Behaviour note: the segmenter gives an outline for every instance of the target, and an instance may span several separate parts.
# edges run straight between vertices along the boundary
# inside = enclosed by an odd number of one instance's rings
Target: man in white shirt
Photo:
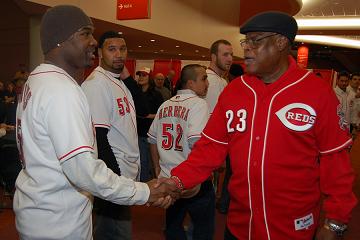
[[[214,42],[211,46],[210,50],[211,56],[211,60],[210,65],[206,71],[208,76],[209,86],[207,94],[205,99],[209,106],[210,114],[212,113],[217,102],[219,96],[227,84],[227,81],[223,78],[229,70],[232,63],[233,57],[233,50],[230,42],[223,40],[218,40]]]
[[[134,180],[138,180],[140,172],[140,158],[136,122],[136,113],[132,96],[129,90],[121,79],[123,79],[122,75],[126,72],[125,61],[127,57],[127,47],[124,39],[121,35],[114,31],[109,31],[102,34],[99,40],[98,53],[100,61],[100,65],[91,73],[82,85],[82,88],[88,100],[97,138],[97,144],[99,156],[113,172]],[[131,222],[130,207],[118,205],[101,199],[95,198],[95,211],[96,215],[95,219],[94,236],[95,240],[108,239],[118,239],[131,240]],[[127,74],[127,78],[132,77]]]
[[[349,83],[349,74],[344,71],[339,73],[338,79],[337,81],[337,85],[334,90],[338,99],[340,102],[339,108],[338,109],[338,113],[340,117],[341,124],[344,128],[345,127],[349,128],[350,120],[350,102],[348,98],[348,94],[346,90]]]
[[[205,96],[208,88],[208,83],[206,71],[201,65],[195,64],[187,65],[182,69],[180,79],[177,83],[177,94],[173,97],[163,103],[160,107],[150,128],[148,133],[152,158],[156,171],[156,175],[160,177],[170,177],[170,171],[186,159],[195,143],[200,138],[201,133],[207,122],[209,115],[208,107],[206,101],[201,97]],[[166,210],[166,220],[165,239],[170,240],[181,240],[186,239],[183,223],[187,212],[190,215],[194,228],[192,235],[192,239],[203,240],[213,239],[214,230],[215,204],[215,195],[211,180],[208,179],[201,184],[190,190],[182,193],[182,198],[178,200],[170,207]]]
[[[349,82],[349,86],[347,87],[348,99],[349,103],[350,101],[350,132],[354,134],[352,135],[355,136],[358,129],[360,122],[360,89],[359,91],[360,83],[360,73],[357,72],[352,74]]]
[[[46,239],[71,240],[92,239],[92,195],[120,204],[129,205],[151,203],[161,206],[167,207],[171,202],[167,196],[171,189],[164,185],[157,186],[156,181],[145,183],[136,182],[131,179],[117,175],[107,168],[103,161],[97,159],[96,140],[88,103],[86,98],[80,86],[83,80],[81,76],[84,68],[93,64],[95,57],[94,53],[97,43],[92,34],[94,29],[91,19],[78,7],[67,5],[61,5],[49,9],[42,18],[40,29],[40,35],[42,50],[44,54],[44,63],[37,67],[30,75],[25,85],[18,105],[16,130],[19,153],[23,167],[16,181],[16,190],[13,204],[16,217],[16,225],[20,238],[34,240]]]

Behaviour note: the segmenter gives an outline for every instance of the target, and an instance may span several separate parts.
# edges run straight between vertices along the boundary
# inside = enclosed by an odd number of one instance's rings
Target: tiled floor
[[[132,207],[133,219],[133,233],[134,231],[133,240],[163,240],[162,230],[164,225],[164,210],[150,207],[140,206]],[[0,213],[0,240],[14,240],[18,238],[14,224],[14,215],[11,209],[2,209]],[[354,190],[356,195],[360,200],[360,176],[359,178],[360,170],[360,136],[355,142],[351,151],[351,156],[354,169],[357,174]],[[360,204],[354,210],[352,219],[349,225],[349,230],[344,239],[347,240],[360,240],[360,229],[359,225],[360,221]],[[226,220],[225,216],[217,213],[216,218],[217,227],[216,232],[215,240],[221,240]],[[4,196],[0,190],[0,201],[4,200]],[[9,200],[5,198],[5,203],[10,204]]]

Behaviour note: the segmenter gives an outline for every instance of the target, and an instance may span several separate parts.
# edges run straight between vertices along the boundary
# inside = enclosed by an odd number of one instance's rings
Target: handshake
[[[153,206],[158,207],[167,208],[174,203],[177,199],[182,198],[189,198],[195,196],[199,192],[201,184],[198,185],[193,188],[187,190],[183,190],[181,183],[180,183],[172,178],[161,178],[157,179],[154,179],[146,183],[150,190],[150,195],[146,206]]]

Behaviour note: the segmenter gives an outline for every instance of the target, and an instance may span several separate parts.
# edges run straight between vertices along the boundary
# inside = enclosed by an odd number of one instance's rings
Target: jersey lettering
[[[120,116],[124,116],[126,112],[127,113],[131,112],[130,111],[130,108],[128,100],[126,97],[123,97],[123,99],[121,98],[116,99],[118,105],[119,111],[118,109]]]
[[[282,108],[276,112],[276,114],[280,121],[288,128],[295,131],[305,131],[313,127],[314,124],[316,119],[316,115],[317,115],[314,109],[310,106],[306,104],[300,103],[294,103],[287,105]]]
[[[172,105],[165,107],[160,109],[158,114],[158,118],[160,119],[168,117],[174,117],[183,119],[184,121],[188,121],[187,120],[189,113],[190,110],[188,108],[181,106],[170,106]]]
[[[246,130],[246,126],[247,112],[245,109],[241,109],[237,111],[236,116],[238,119],[236,126],[233,129],[232,125],[236,119],[234,119],[234,114],[233,110],[230,110],[226,111],[226,118],[228,119],[227,124],[227,129],[228,133],[230,133],[235,132],[235,128],[238,132],[243,132]]]
[[[180,124],[176,124],[176,136],[173,136],[171,133],[174,128],[174,125],[171,123],[163,123],[162,126],[162,138],[163,136],[162,144],[162,148],[165,150],[171,150],[174,145],[174,139],[175,141],[175,145],[174,150],[179,151],[183,151],[183,148],[181,144],[181,140],[183,135],[183,130]]]

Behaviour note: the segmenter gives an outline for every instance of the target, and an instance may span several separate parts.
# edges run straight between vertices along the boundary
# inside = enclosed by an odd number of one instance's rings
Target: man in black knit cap
[[[128,205],[149,203],[155,205],[166,207],[170,205],[171,199],[167,197],[170,193],[176,197],[170,190],[175,189],[165,185],[157,186],[156,181],[145,183],[136,182],[125,177],[117,175],[107,168],[103,161],[96,158],[95,134],[86,97],[79,85],[83,82],[81,77],[84,67],[93,65],[95,47],[97,43],[92,34],[94,28],[91,19],[78,7],[67,5],[61,5],[49,9],[42,18],[40,30],[41,45],[44,55],[44,63],[37,67],[30,75],[24,87],[17,111],[17,142],[23,167],[17,178],[14,202],[14,209],[16,216],[16,226],[21,239],[37,240],[44,239],[73,240],[92,239],[92,194],[118,204]]]

